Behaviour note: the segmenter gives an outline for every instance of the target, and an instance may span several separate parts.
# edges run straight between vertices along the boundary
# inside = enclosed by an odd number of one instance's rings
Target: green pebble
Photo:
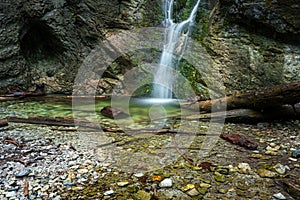
[[[218,182],[225,182],[225,176],[219,173],[220,172],[215,172],[215,180]]]
[[[221,188],[222,189],[217,190],[221,193],[224,194],[226,194],[228,190],[226,189]]]

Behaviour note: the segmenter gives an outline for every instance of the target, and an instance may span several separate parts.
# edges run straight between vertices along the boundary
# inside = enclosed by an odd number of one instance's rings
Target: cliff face
[[[45,83],[51,86],[46,89],[51,92],[71,92],[73,84],[73,80],[82,61],[98,43],[109,36],[123,30],[133,29],[139,27],[157,26],[162,22],[161,0],[73,0],[17,0],[13,2],[6,0],[0,3],[0,86],[4,92],[6,86],[15,82],[26,85],[31,85],[35,83]],[[300,80],[300,15],[299,11],[300,2],[296,0],[208,0],[204,6],[207,10],[206,23],[200,27],[205,27],[201,32],[201,41],[212,58],[215,66],[223,76],[223,81],[229,93],[236,90],[249,89],[281,83]],[[121,61],[127,65],[135,65],[131,59],[122,58]],[[182,8],[188,1],[182,0],[178,2]]]
[[[300,2],[296,0],[278,1],[280,0],[222,0],[211,3],[212,12],[210,14],[210,29],[209,34],[204,43],[214,60],[216,65],[223,75],[223,81],[229,93],[235,90],[248,89],[254,89],[260,87],[300,80],[300,14],[298,11],[300,7]]]
[[[74,77],[83,59],[100,41],[104,39],[113,32],[126,29],[131,29],[137,26],[151,26],[155,20],[152,18],[160,15],[160,2],[135,0],[130,1],[118,0],[69,0],[18,0],[14,1],[1,1],[0,7],[0,84],[5,92],[5,86],[16,82],[19,84],[29,85],[35,83],[44,82],[51,86],[47,88],[50,91],[62,92],[67,91],[71,91]]]

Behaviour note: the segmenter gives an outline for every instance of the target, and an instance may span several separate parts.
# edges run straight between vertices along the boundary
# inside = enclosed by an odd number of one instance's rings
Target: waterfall
[[[166,29],[164,36],[164,45],[160,60],[160,62],[155,74],[153,82],[155,83],[153,89],[152,96],[155,98],[172,98],[173,86],[175,80],[171,70],[178,65],[181,59],[185,49],[189,35],[190,35],[192,25],[194,22],[196,15],[200,2],[200,0],[197,0],[197,2],[190,14],[189,18],[179,23],[175,23],[172,16],[173,14],[173,10],[174,0],[165,0],[164,5],[165,19],[164,24]]]

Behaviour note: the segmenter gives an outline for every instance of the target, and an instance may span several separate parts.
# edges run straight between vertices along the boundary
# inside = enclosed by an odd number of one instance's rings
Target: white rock
[[[112,190],[111,190],[104,192],[104,194],[105,196],[114,194],[114,191]]]
[[[240,172],[246,174],[250,173],[251,172],[251,168],[249,164],[247,163],[239,163],[238,166]]]
[[[15,197],[16,196],[16,192],[14,191],[10,191],[12,192],[7,192],[5,193],[5,197],[10,198],[11,197]]]
[[[286,198],[283,194],[279,193],[275,194],[272,196],[274,197],[281,200],[285,200]]]
[[[168,178],[164,179],[164,180],[160,182],[159,186],[162,187],[172,187],[172,180],[169,178]]]
[[[274,167],[275,171],[280,174],[285,174],[288,169],[287,170],[286,166],[281,165],[283,164],[277,163]]]
[[[194,188],[190,190],[187,192],[188,195],[193,197],[194,196],[200,195],[199,194],[199,192]]]
[[[134,175],[134,176],[139,178],[145,175],[142,173],[137,173],[135,174]]]
[[[128,185],[130,183],[127,181],[123,181],[125,182],[119,182],[116,184],[120,187],[123,187]]]
[[[297,159],[295,158],[289,157],[288,159],[294,162],[297,162]]]
[[[87,169],[79,169],[78,171],[80,174],[84,174],[89,172],[89,170]]]

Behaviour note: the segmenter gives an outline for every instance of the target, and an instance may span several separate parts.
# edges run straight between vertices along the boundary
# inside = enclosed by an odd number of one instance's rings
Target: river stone
[[[17,178],[21,178],[28,175],[29,173],[30,175],[30,170],[29,169],[25,169],[23,170],[22,170],[15,174],[15,175]]]
[[[265,169],[259,169],[257,172],[260,177],[265,178],[273,178],[277,176],[276,173],[273,172]]]
[[[282,175],[286,173],[287,167],[282,165],[283,164],[277,163],[274,167],[275,171],[278,173]]]
[[[80,169],[79,168],[78,173],[83,174],[88,173],[90,171],[87,169]]]
[[[247,163],[239,163],[238,166],[239,172],[245,174],[249,174],[251,172],[251,168],[249,164]]]
[[[181,188],[181,190],[185,192],[194,188],[195,188],[195,185],[193,184],[187,184],[187,185]]]
[[[125,182],[119,182],[116,184],[120,187],[123,187],[128,185],[130,183],[127,181],[123,181]]]
[[[285,200],[286,198],[283,194],[279,193],[275,194],[272,196],[274,197],[281,200]]]
[[[138,178],[143,177],[145,175],[142,173],[135,173],[134,176]]]
[[[162,187],[172,187],[172,183],[173,184],[171,179],[169,178],[164,179],[162,182],[160,182],[159,186]]]
[[[11,192],[6,192],[5,195],[5,197],[10,198],[15,197],[16,196],[16,192],[14,191],[9,191]]]
[[[104,193],[105,197],[106,196],[114,194],[114,191],[113,190],[109,190],[105,192]]]
[[[215,180],[218,182],[225,182],[225,176],[219,173],[220,172],[215,172]]]
[[[300,150],[296,150],[292,152],[292,157],[295,158],[299,158],[300,156]]]
[[[194,196],[198,196],[200,194],[196,188],[194,188],[190,190],[186,193],[190,196],[193,197]]]

